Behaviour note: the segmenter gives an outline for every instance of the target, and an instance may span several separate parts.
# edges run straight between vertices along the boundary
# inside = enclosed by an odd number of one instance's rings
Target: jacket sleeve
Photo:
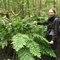
[[[41,25],[48,25],[48,20],[44,22],[39,22],[36,24]]]
[[[58,35],[59,24],[59,20],[57,18],[54,23],[54,34],[52,38],[53,41],[57,39]]]

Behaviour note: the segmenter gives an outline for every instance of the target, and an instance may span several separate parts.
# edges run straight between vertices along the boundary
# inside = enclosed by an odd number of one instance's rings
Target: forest
[[[43,22],[47,20],[48,16],[48,12],[50,8],[54,8],[56,12],[56,16],[57,14],[60,18],[60,7],[59,9],[60,5],[60,0],[0,0],[0,60],[46,60],[50,59],[47,57],[47,58],[44,56],[57,57],[57,59],[58,60],[60,60],[60,40],[59,38],[57,42],[58,44],[56,46],[57,52],[57,56],[56,55],[53,50],[52,50],[48,41],[45,37],[47,29],[47,26],[39,25],[36,24],[35,26],[33,23],[35,21],[39,21]]]

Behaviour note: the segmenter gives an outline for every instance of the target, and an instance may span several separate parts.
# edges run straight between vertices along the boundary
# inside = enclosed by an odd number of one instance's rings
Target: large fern
[[[32,24],[33,20],[31,19],[30,21],[30,18],[28,19],[29,18],[21,19],[18,17],[16,18],[12,18],[12,23],[10,22],[6,19],[0,18],[0,29],[1,27],[0,32],[0,47],[1,45],[3,49],[5,45],[6,47],[8,43],[8,41],[12,41],[12,43],[11,43],[14,50],[15,48],[17,55],[18,53],[18,59],[21,60],[34,60],[34,56],[38,56],[36,57],[41,58],[41,54],[43,54],[48,55],[52,57],[52,56],[55,57],[56,57],[55,53],[53,51],[50,46],[48,41],[44,38],[46,30],[46,27],[34,25]]]

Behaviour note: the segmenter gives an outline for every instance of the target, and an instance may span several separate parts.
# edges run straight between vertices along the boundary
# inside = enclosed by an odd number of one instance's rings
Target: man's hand
[[[33,24],[37,24],[39,22],[35,21],[34,20]]]
[[[51,41],[48,43],[53,44],[54,44],[54,41]]]

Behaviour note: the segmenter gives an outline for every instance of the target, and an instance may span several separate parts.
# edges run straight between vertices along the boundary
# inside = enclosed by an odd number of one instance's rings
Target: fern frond
[[[41,58],[41,54],[40,51],[41,53],[39,46],[39,44],[34,41],[29,41],[28,43],[27,41],[27,46],[32,54],[35,56],[38,56],[36,57]]]
[[[24,47],[26,48],[22,48],[22,49],[18,51],[18,56],[19,60],[34,60],[33,56],[30,52],[28,48]]]
[[[12,37],[12,42],[13,40],[12,45],[13,43],[13,48],[17,51],[21,49],[23,46],[24,48],[24,44],[25,46],[28,39],[29,41],[29,39],[28,35],[24,34],[21,34],[19,33],[17,34]]]

